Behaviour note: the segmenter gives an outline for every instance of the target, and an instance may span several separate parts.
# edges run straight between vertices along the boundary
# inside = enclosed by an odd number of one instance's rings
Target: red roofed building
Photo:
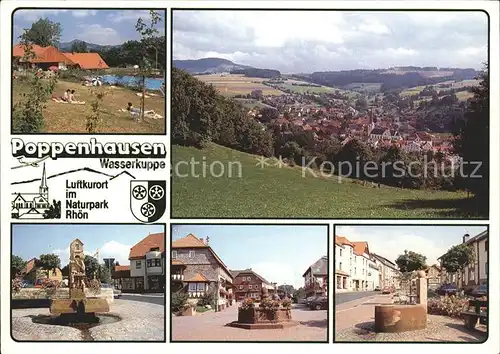
[[[232,304],[233,294],[233,276],[230,271],[224,263],[210,246],[208,237],[206,240],[199,238],[192,234],[189,234],[182,238],[172,241],[171,249],[171,283],[173,292],[184,292],[188,294],[188,301],[194,305],[206,294],[210,292],[214,293],[219,310],[223,310],[228,306]]]
[[[73,62],[77,64],[80,68],[85,70],[100,69],[107,69],[110,67],[104,61],[98,53],[62,53]]]
[[[43,47],[36,45],[32,45],[31,50],[33,53],[34,57],[28,58],[24,58],[26,49],[26,45],[18,44],[13,47],[13,52],[14,62],[18,65],[36,67],[46,70],[52,67],[55,67],[59,70],[65,70],[69,68],[78,68],[86,70],[101,69],[107,69],[109,67],[98,53],[63,53],[53,46]]]
[[[132,280],[132,289],[126,289],[138,292],[163,292],[165,287],[165,233],[155,233],[147,236],[131,248],[129,253],[130,267],[130,277]]]

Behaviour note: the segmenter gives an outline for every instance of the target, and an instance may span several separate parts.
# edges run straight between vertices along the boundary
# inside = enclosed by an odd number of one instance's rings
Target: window
[[[154,247],[149,250],[151,251],[160,251],[160,248],[158,247]]]
[[[195,252],[196,251],[192,250],[190,251],[189,252],[189,258],[194,258],[195,256]]]
[[[141,261],[136,261],[136,269],[141,269],[142,266]]]
[[[148,269],[150,267],[152,267],[152,261],[153,260],[149,259],[147,261],[147,265]]]
[[[52,270],[52,275],[55,276],[57,275],[57,273],[55,269]]]
[[[177,257],[177,251],[172,251],[172,256],[171,254],[172,259],[176,259]]]
[[[154,261],[154,266],[157,267],[161,267],[161,259],[156,259],[152,260]]]
[[[197,287],[197,291],[200,292],[206,291],[205,290],[205,283],[196,283]]]
[[[189,283],[189,288],[188,288],[190,292],[196,292],[197,290],[196,291],[197,287],[197,284],[195,283]]]
[[[342,248],[340,248],[339,251],[339,255],[341,258],[342,254]]]
[[[251,290],[252,289],[252,285],[249,285],[249,289]]]
[[[259,290],[259,286],[258,285],[254,285],[254,289],[257,290]]]
[[[339,262],[339,270],[342,270],[342,262]]]
[[[240,284],[239,289],[242,290],[243,288],[242,284],[241,286]]]

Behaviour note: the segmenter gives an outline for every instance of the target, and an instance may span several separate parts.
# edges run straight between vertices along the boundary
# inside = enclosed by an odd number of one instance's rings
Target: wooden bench
[[[487,308],[487,300],[473,300],[469,300],[469,310],[461,313],[461,315],[464,319],[465,327],[469,329],[474,329],[476,326],[479,318],[481,323],[486,324],[487,316],[487,312],[481,312],[481,308]],[[475,311],[470,311],[471,306]]]

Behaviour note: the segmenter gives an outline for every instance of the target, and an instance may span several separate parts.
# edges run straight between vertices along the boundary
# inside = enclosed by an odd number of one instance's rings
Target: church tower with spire
[[[40,187],[39,188],[39,194],[48,200],[48,192],[47,179],[46,175],[45,162],[43,165],[43,170]]]

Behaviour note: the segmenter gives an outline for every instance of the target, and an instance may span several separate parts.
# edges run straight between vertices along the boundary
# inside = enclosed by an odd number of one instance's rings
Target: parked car
[[[392,291],[391,287],[386,286],[386,288],[385,286],[382,290],[382,294],[391,294],[392,292]]]
[[[438,288],[436,292],[440,295],[456,295],[458,290],[456,286],[452,284],[443,284]]]
[[[311,302],[317,297],[315,296],[311,296],[307,298],[306,299],[305,301],[306,305],[310,306]]]
[[[111,285],[107,283],[101,283],[101,288],[109,288],[113,289],[113,295],[116,299],[120,298],[122,294],[121,290],[115,288]]]
[[[487,296],[488,294],[487,284],[483,284],[478,286],[472,290],[471,295],[472,296],[476,298],[477,297]]]
[[[324,310],[328,309],[328,298],[323,296],[319,296],[310,302],[309,307],[312,310],[320,310],[324,309]]]
[[[381,291],[381,289],[378,285],[377,287],[375,287],[374,291]]]
[[[23,280],[21,283],[21,287],[24,288],[29,288],[34,287],[34,285],[32,281],[27,280]]]

